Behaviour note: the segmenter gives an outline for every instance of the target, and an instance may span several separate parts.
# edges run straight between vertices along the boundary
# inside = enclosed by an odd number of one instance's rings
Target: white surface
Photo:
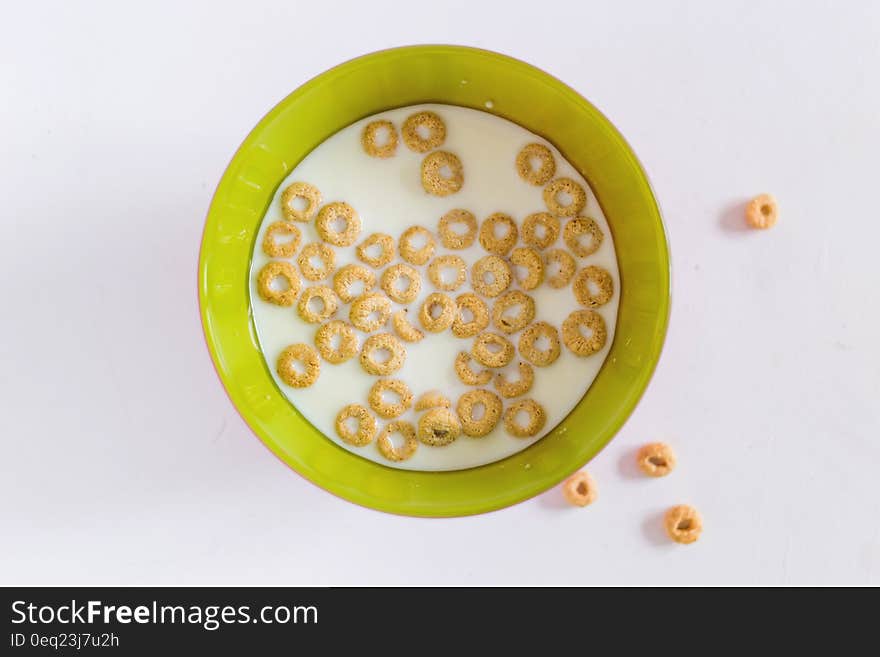
[[[880,5],[874,2],[566,3],[538,13],[529,2],[499,13],[473,0],[449,3],[421,19],[391,3],[288,2],[254,8],[257,3],[143,3],[14,4],[0,23],[0,282],[3,304],[0,334],[0,528],[0,583],[526,583],[880,583],[880,374],[877,157],[880,140],[880,87],[876,83]],[[239,141],[273,104],[306,79],[348,58],[383,47],[418,42],[455,42],[511,53],[553,73],[592,99],[620,128],[646,165],[664,209],[674,257],[674,309],[664,356],[644,400],[620,434],[589,467],[602,488],[597,504],[581,511],[563,507],[558,491],[491,515],[445,521],[404,519],[362,509],[322,492],[285,468],[243,425],[218,384],[202,341],[196,305],[196,253],[211,193]],[[658,512],[677,502],[692,502],[705,514],[705,536],[693,546],[671,546],[658,530]],[[667,438],[679,452],[679,468],[666,480],[647,480],[632,474],[631,453],[642,441]],[[741,231],[739,202],[763,190],[778,195],[783,215],[776,230],[760,234]],[[466,544],[469,559],[425,559],[425,554],[456,554]],[[366,28],[367,19],[385,15],[383,29]]]
[[[553,146],[516,124],[490,114],[461,107],[428,104],[387,111],[354,123],[324,142],[295,167],[278,188],[257,236],[250,280],[254,322],[267,363],[278,387],[316,428],[351,452],[392,467],[417,470],[452,470],[488,464],[527,448],[556,426],[575,407],[593,381],[609,351],[615,330],[620,286],[612,236],[593,190]],[[605,321],[609,338],[602,350],[584,359],[562,346],[558,359],[548,367],[534,367],[534,385],[526,397],[539,402],[546,412],[546,426],[533,438],[514,437],[505,431],[503,420],[487,435],[475,440],[464,436],[448,445],[436,448],[420,445],[410,459],[395,463],[383,457],[374,440],[370,445],[355,448],[337,437],[335,418],[342,407],[354,402],[367,405],[370,388],[378,379],[364,371],[357,357],[336,366],[322,361],[319,379],[307,388],[295,389],[284,384],[276,373],[277,355],[293,342],[313,343],[316,327],[297,318],[296,310],[262,301],[257,291],[257,273],[270,259],[261,249],[265,227],[283,218],[280,199],[286,186],[297,181],[309,181],[322,191],[325,203],[344,200],[356,208],[363,225],[359,242],[372,232],[384,232],[397,238],[414,223],[428,228],[436,235],[439,218],[454,208],[467,208],[481,221],[494,212],[505,212],[521,225],[525,215],[546,210],[541,187],[528,184],[519,177],[514,162],[522,146],[538,141],[551,148],[557,165],[556,177],[569,177],[583,185],[588,199],[582,214],[596,219],[604,237],[598,250],[587,258],[576,258],[579,268],[592,264],[604,268],[612,278],[615,295],[597,311]],[[363,126],[374,120],[389,120],[400,128],[407,117],[422,109],[436,112],[447,124],[447,136],[442,148],[460,157],[464,171],[464,184],[459,192],[442,198],[426,194],[420,183],[422,155],[411,151],[401,142],[394,157],[382,159],[367,156],[360,143]],[[463,350],[468,351],[475,340],[456,338],[450,330],[435,334],[425,331],[425,338],[417,343],[404,343],[406,358],[402,368],[391,377],[405,381],[416,399],[430,390],[442,390],[454,403],[472,387],[463,384],[455,372],[455,358]],[[548,322],[559,329],[571,312],[584,308],[575,300],[571,285],[556,289],[545,284],[529,293],[535,303],[535,320]],[[419,266],[422,287],[414,303],[393,305],[393,313],[406,306],[410,320],[419,327],[418,313],[427,295],[438,291],[427,275],[428,266]],[[438,239],[434,255],[455,254],[471,265],[489,254],[477,240],[469,249],[447,250]],[[359,262],[353,247],[335,248],[337,267]],[[300,225],[303,244],[320,240],[314,222]],[[503,371],[510,380],[518,380],[519,355]],[[398,418],[416,425],[421,414],[411,409]],[[341,304],[334,318],[348,320],[350,304]],[[449,297],[472,291],[469,275],[466,283]],[[567,248],[561,233],[552,248]],[[507,337],[516,346],[521,331]],[[476,372],[484,369],[475,361],[470,363]],[[394,334],[390,321],[383,331]],[[485,297],[490,313],[494,301]],[[389,420],[379,419],[379,427],[385,427]],[[367,335],[357,331],[361,344]],[[509,289],[522,289],[514,281]],[[504,400],[507,409],[515,400]],[[480,386],[495,391],[494,385]],[[397,256],[392,263],[404,262]]]

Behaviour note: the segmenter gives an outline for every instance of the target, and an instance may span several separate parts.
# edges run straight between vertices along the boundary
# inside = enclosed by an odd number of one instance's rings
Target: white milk
[[[418,470],[450,470],[468,468],[496,461],[526,448],[547,433],[573,409],[590,386],[605,359],[613,339],[620,292],[620,282],[612,237],[603,213],[585,180],[548,142],[517,125],[485,112],[447,105],[420,105],[388,111],[362,120],[336,133],[312,151],[279,186],[255,241],[251,274],[251,304],[259,342],[278,388],[319,431],[346,450],[391,467]],[[590,263],[608,269],[616,286],[613,299],[598,310],[609,329],[605,349],[587,358],[576,357],[563,344],[560,358],[549,367],[533,367],[536,381],[528,394],[546,409],[547,421],[542,433],[527,440],[506,435],[502,420],[491,434],[479,439],[462,435],[449,446],[431,447],[421,444],[409,460],[395,464],[384,459],[374,443],[358,448],[342,442],[335,433],[335,417],[341,408],[355,401],[368,407],[368,391],[377,378],[363,371],[357,357],[337,366],[322,361],[319,379],[310,388],[294,389],[282,383],[275,372],[277,355],[288,345],[303,342],[313,345],[317,325],[301,321],[295,307],[278,307],[261,300],[255,289],[256,272],[270,259],[261,250],[264,228],[281,217],[280,194],[289,183],[302,180],[318,186],[325,202],[346,201],[360,214],[364,228],[354,247],[336,249],[336,267],[356,262],[355,246],[372,232],[384,232],[397,239],[405,229],[418,223],[437,234],[438,221],[449,209],[462,208],[472,211],[480,222],[493,212],[505,212],[520,222],[530,213],[547,210],[542,198],[542,188],[525,183],[516,173],[515,158],[521,148],[532,141],[547,145],[554,154],[557,165],[556,177],[567,176],[579,182],[587,191],[587,206],[581,214],[595,218],[605,235],[600,250],[586,258],[576,258],[579,269]],[[457,154],[464,165],[464,185],[458,193],[442,198],[426,194],[420,183],[420,165],[424,155],[411,152],[401,139],[395,156],[387,159],[369,158],[360,145],[362,126],[375,119],[391,120],[399,130],[407,115],[426,108],[438,113],[447,125],[447,139],[440,148]],[[416,397],[429,390],[441,390],[454,404],[467,389],[454,372],[454,360],[459,351],[469,351],[474,339],[456,339],[449,330],[439,334],[428,333],[420,343],[403,343],[407,351],[405,366],[391,377],[403,379]],[[555,290],[545,284],[530,292],[536,303],[536,321],[545,320],[559,329],[569,313],[579,308],[570,286]],[[427,266],[423,266],[420,297],[408,306],[410,319],[418,326],[417,313],[423,299],[435,289],[427,277]],[[444,250],[438,238],[435,256],[451,252],[464,258],[469,265],[485,255],[477,240],[468,250]],[[302,244],[320,240],[313,223],[296,223],[303,232]],[[334,317],[348,321],[349,304],[342,304]],[[416,423],[419,415],[411,409],[399,419]],[[515,380],[518,354],[506,369]],[[469,281],[449,296],[453,297],[471,290]],[[303,285],[332,285],[332,276],[318,284],[303,280]],[[565,248],[561,233],[556,244],[548,248]],[[509,337],[516,346],[519,333]],[[391,323],[382,331],[393,333]],[[397,255],[391,264],[403,261]],[[493,299],[485,299],[490,310]],[[403,307],[393,303],[394,312]]]

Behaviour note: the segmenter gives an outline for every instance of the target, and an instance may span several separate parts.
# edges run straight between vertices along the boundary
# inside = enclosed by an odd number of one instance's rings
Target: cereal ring
[[[550,287],[558,289],[567,286],[571,280],[576,270],[576,263],[574,259],[568,252],[563,249],[554,249],[546,253],[544,257],[545,265],[545,269],[549,275],[546,280]],[[554,270],[554,273],[549,273]]]
[[[466,281],[467,275],[467,266],[465,262],[461,257],[454,255],[442,255],[435,258],[430,264],[428,268],[428,273],[429,277],[436,287],[442,290],[449,291],[453,291],[459,288]],[[443,279],[443,272],[450,269],[455,270],[455,279],[449,283]]]
[[[776,200],[772,195],[766,194],[761,194],[753,199],[747,204],[745,212],[747,222],[751,227],[761,229],[768,229],[772,227],[777,223],[778,217],[778,205]]]
[[[318,214],[316,222],[316,228],[321,239],[335,246],[344,247],[350,246],[355,242],[361,231],[361,220],[356,211],[346,202],[333,202],[322,207]],[[345,228],[339,228],[338,224],[342,224]]]
[[[434,408],[422,415],[418,423],[418,439],[423,443],[430,446],[445,446],[453,442],[461,433],[461,425],[456,414],[445,408]]]
[[[421,396],[415,403],[414,407],[415,411],[426,410],[433,408],[451,408],[451,403],[448,398],[438,391],[428,391]]]
[[[518,230],[517,225],[513,218],[506,214],[498,212],[492,214],[484,220],[479,231],[479,241],[485,250],[491,254],[501,256],[505,255],[511,250],[518,240]],[[499,236],[497,230],[500,226],[505,228],[503,235]]]
[[[299,343],[286,347],[277,359],[276,370],[280,378],[288,385],[295,388],[304,388],[313,384],[318,378],[320,371],[320,362],[317,351],[309,345],[304,343]],[[304,370],[301,374],[294,366],[297,361],[303,366]]]
[[[494,383],[495,387],[504,398],[514,398],[527,393],[532,387],[534,380],[534,372],[531,366],[526,363],[520,362],[518,365],[518,380],[512,382],[508,381],[504,373],[500,372],[495,375]]]
[[[357,334],[352,326],[340,320],[333,320],[319,327],[315,335],[315,344],[321,356],[328,362],[332,364],[338,364],[349,360],[356,355],[359,349],[359,340]]]
[[[459,158],[452,153],[445,151],[435,151],[426,156],[423,160],[421,166],[422,187],[426,192],[435,196],[444,197],[459,191],[464,183],[463,167]]]
[[[532,399],[524,399],[516,402],[509,406],[504,415],[504,422],[506,430],[513,436],[523,438],[532,437],[539,433],[544,427],[546,420],[546,414],[542,406]],[[529,418],[528,424],[524,425],[518,421],[517,416],[520,412],[525,412]]]
[[[478,295],[471,293],[466,293],[455,298],[458,311],[452,325],[452,332],[456,337],[463,338],[473,337],[481,332],[489,325],[489,312],[486,304]],[[466,313],[470,315],[470,320],[465,317]]]
[[[376,268],[380,268],[388,264],[394,257],[394,239],[389,235],[381,233],[373,233],[357,246],[356,251],[357,256],[361,261],[370,266]],[[377,246],[378,252],[376,255],[371,255],[370,250]]]
[[[391,314],[391,300],[381,293],[368,293],[357,298],[352,303],[349,310],[349,320],[356,328],[368,333],[378,330],[386,325]]]
[[[525,290],[532,290],[536,288],[543,282],[544,276],[544,267],[543,260],[539,252],[533,248],[525,247],[518,247],[511,252],[510,261],[513,265],[512,270],[513,277],[520,286]],[[525,276],[520,276],[520,270],[525,270]]]
[[[271,257],[283,258],[292,257],[295,253],[301,241],[301,233],[299,229],[295,224],[285,221],[277,221],[268,226],[265,232],[262,244],[262,248],[265,254]],[[283,235],[290,236],[290,240],[285,242],[279,242],[275,240],[278,235]]]
[[[397,303],[406,304],[415,300],[418,295],[421,288],[421,280],[419,272],[411,266],[402,263],[398,263],[388,268],[382,273],[381,280],[381,287],[390,298]],[[402,289],[398,286],[398,282],[402,279],[406,279],[408,283],[406,287]]]
[[[558,178],[550,183],[544,188],[543,197],[549,211],[554,215],[566,217],[576,216],[582,211],[586,203],[586,194],[583,188],[574,180],[567,178]],[[566,205],[560,197],[564,193],[570,200]]]
[[[378,120],[368,123],[364,128],[361,135],[361,143],[365,152],[372,157],[383,158],[388,158],[395,155],[398,143],[398,137],[394,124],[386,120]],[[382,144],[377,143],[377,139],[383,132],[387,137]]]
[[[512,343],[506,338],[500,335],[489,332],[484,332],[477,337],[471,349],[471,354],[478,362],[487,367],[498,368],[503,367],[510,363],[515,353],[515,349]]]
[[[456,409],[462,428],[462,432],[469,437],[482,437],[490,433],[496,426],[500,418],[503,406],[501,399],[490,391],[483,389],[476,389],[465,392],[459,399]],[[483,410],[479,418],[475,417],[475,411],[480,408]]]
[[[450,249],[462,249],[470,247],[475,242],[477,231],[477,222],[473,213],[463,209],[453,209],[442,216],[438,226],[438,231],[443,247]],[[465,232],[458,232],[452,228],[459,225],[464,225]]]
[[[300,317],[305,321],[311,323],[319,323],[328,319],[336,312],[338,305],[338,300],[335,293],[329,287],[323,286],[313,286],[305,289],[300,297],[297,310]],[[312,300],[319,300],[321,310],[315,310],[312,305]]]
[[[360,361],[364,370],[371,374],[381,376],[388,376],[399,370],[405,361],[406,351],[401,342],[390,333],[382,333],[368,337],[363,346],[360,356]],[[376,351],[386,351],[389,355],[389,359],[382,361],[377,360],[374,356]]]
[[[674,468],[676,464],[676,457],[671,447],[667,444],[658,442],[644,445],[638,450],[637,457],[637,463],[642,472],[653,477],[661,477],[670,473]]]
[[[428,295],[423,302],[420,308],[419,317],[421,324],[427,331],[436,333],[444,331],[451,326],[457,314],[457,306],[450,296],[436,292]]]
[[[504,333],[511,334],[523,329],[533,321],[535,316],[535,304],[533,298],[518,290],[511,290],[498,297],[492,308],[492,320],[495,327]],[[508,310],[519,308],[519,312],[511,316]]]
[[[406,308],[399,311],[392,316],[392,325],[399,338],[407,342],[413,343],[421,341],[424,337],[424,333],[409,322]]]
[[[401,256],[405,261],[415,265],[424,265],[433,256],[436,244],[433,235],[425,228],[421,226],[412,226],[405,231],[400,237],[398,247]],[[418,237],[424,238],[425,242],[424,246],[417,248],[412,245],[412,241]]]
[[[492,373],[486,369],[478,373],[473,371],[470,365],[472,357],[468,352],[459,352],[455,360],[455,370],[460,380],[467,385],[487,385],[492,378]]]
[[[272,261],[264,265],[258,274],[257,281],[258,293],[264,300],[279,306],[289,306],[294,303],[301,287],[301,282],[299,276],[293,266],[289,262]],[[272,284],[277,279],[284,279],[287,285],[287,289],[279,290],[273,289]]]
[[[319,281],[325,279],[335,269],[335,253],[331,247],[322,243],[313,242],[305,245],[300,254],[298,261],[303,277],[311,281]],[[323,265],[317,266],[312,263],[313,258],[319,259]]]
[[[593,310],[580,310],[572,312],[562,323],[562,338],[568,349],[578,356],[584,357],[594,354],[604,347],[607,337],[606,325],[602,316]],[[582,331],[583,327],[590,331],[590,336],[586,337]]]
[[[311,220],[322,201],[322,196],[319,190],[313,185],[302,182],[294,182],[284,190],[281,197],[282,212],[286,220],[307,222]],[[304,207],[299,207],[298,198],[305,202]]]
[[[561,349],[557,329],[547,322],[540,321],[532,325],[521,334],[518,345],[520,354],[533,365],[540,366],[547,366],[556,361],[560,354]],[[539,349],[536,343],[542,339],[546,340],[549,346],[545,349]]]
[[[418,446],[415,428],[411,423],[404,421],[394,421],[385,426],[378,438],[377,445],[380,453],[388,460],[397,462],[405,460],[411,457],[415,452]],[[391,435],[398,433],[404,438],[404,444],[400,447],[395,447],[391,440]]]
[[[528,215],[523,221],[522,232],[522,239],[524,243],[537,249],[542,250],[548,247],[554,243],[558,237],[560,229],[559,219],[546,212],[540,212]]]
[[[490,255],[482,258],[473,264],[471,272],[471,283],[475,291],[488,297],[497,297],[509,287],[511,279],[511,273],[510,266],[501,257]]]
[[[542,186],[549,182],[556,173],[556,164],[552,152],[544,144],[532,143],[525,146],[518,154],[516,158],[516,167],[521,178],[532,185]],[[537,160],[537,166],[534,165]]]
[[[604,236],[596,221],[589,217],[577,217],[569,221],[565,226],[563,232],[563,238],[566,244],[575,255],[581,257],[586,257],[596,252],[602,244]],[[589,243],[585,245],[580,239],[584,236],[589,236]]]
[[[614,284],[609,272],[599,266],[587,266],[577,274],[573,284],[574,296],[581,305],[591,308],[602,306],[612,298],[614,290]]]
[[[369,444],[375,436],[377,429],[377,421],[369,412],[367,408],[359,404],[351,404],[341,409],[336,418],[336,432],[342,440],[351,445],[360,447]],[[356,430],[351,430],[347,424],[347,420],[354,418],[358,424]]]
[[[402,128],[402,134],[404,142],[409,149],[418,153],[425,153],[442,145],[446,137],[446,126],[440,117],[432,111],[422,111],[409,116],[404,122]],[[423,131],[427,132],[427,136],[422,136]]]
[[[413,397],[409,388],[403,380],[393,379],[380,379],[374,383],[369,392],[368,401],[371,407],[380,417],[388,419],[398,417],[408,410],[412,405]],[[399,401],[395,403],[390,403],[385,400],[383,395],[387,390],[399,397]]]
[[[702,519],[698,511],[694,508],[688,505],[678,505],[669,509],[664,516],[664,523],[667,534],[673,541],[683,544],[689,544],[695,542],[700,537],[702,530]]]
[[[374,273],[368,269],[360,265],[354,264],[348,264],[337,270],[333,278],[333,284],[334,290],[339,298],[345,303],[349,303],[359,296],[368,293],[375,287],[376,281],[376,277]],[[357,282],[362,283],[363,289],[358,292],[352,291],[352,285]]]
[[[580,471],[568,478],[563,485],[563,492],[564,496],[569,503],[576,506],[587,506],[596,500],[597,496],[597,487],[593,478],[585,471]]]

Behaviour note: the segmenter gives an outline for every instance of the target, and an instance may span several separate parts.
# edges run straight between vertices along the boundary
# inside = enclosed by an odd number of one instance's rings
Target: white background
[[[507,2],[502,10],[474,0],[432,3],[300,1],[4,4],[0,47],[0,583],[509,584],[731,584],[880,583],[880,256],[880,84],[880,2]],[[674,307],[664,356],[641,405],[613,442],[588,466],[600,485],[600,500],[589,509],[566,508],[557,489],[510,509],[479,517],[438,521],[395,517],[357,507],[324,493],[289,470],[255,439],[229,403],[216,378],[202,339],[196,299],[196,263],[202,223],[215,186],[239,142],[267,110],[305,80],[348,58],[386,47],[425,42],[461,43],[498,50],[540,66],[575,87],[609,116],[640,154],[664,210],[674,261]],[[667,479],[649,481],[633,472],[632,452],[643,441],[667,439],[679,453],[680,467]],[[658,516],[679,501],[695,504],[706,518],[703,539],[690,547],[665,540]],[[767,233],[742,230],[742,201],[765,190],[779,197],[780,225]]]

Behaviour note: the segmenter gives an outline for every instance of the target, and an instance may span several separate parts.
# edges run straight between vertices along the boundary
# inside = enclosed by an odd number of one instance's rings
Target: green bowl
[[[236,408],[255,433],[285,463],[312,482],[349,501],[386,512],[418,516],[462,516],[503,508],[545,491],[588,462],[619,430],[642,394],[659,359],[669,314],[669,257],[659,209],[643,169],[621,135],[597,109],[564,83],[525,63],[493,52],[457,46],[413,46],[373,53],[339,65],[303,85],[270,111],[249,134],[228,166],[216,190],[205,224],[199,263],[199,300],[206,342],[223,385]],[[589,391],[570,414],[541,441],[506,459],[476,468],[449,472],[421,472],[392,469],[347,452],[319,432],[296,410],[275,385],[260,351],[249,304],[248,275],[252,250],[260,221],[279,183],[316,146],[341,129],[362,118],[391,108],[429,102],[451,104],[491,111],[547,138],[584,175],[596,194],[611,227],[619,263],[621,294],[616,334],[607,359]]]

